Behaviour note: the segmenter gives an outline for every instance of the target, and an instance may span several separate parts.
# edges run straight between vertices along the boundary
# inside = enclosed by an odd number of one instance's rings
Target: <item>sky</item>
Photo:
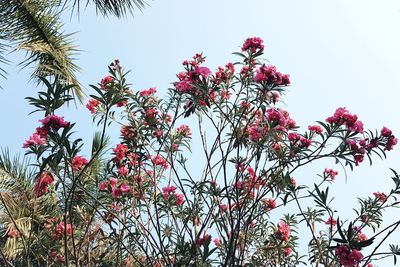
[[[89,84],[95,84],[107,73],[107,65],[117,57],[125,67],[132,70],[129,79],[134,89],[139,90],[156,86],[161,96],[175,79],[175,75],[182,69],[181,62],[199,52],[203,52],[207,57],[207,65],[212,69],[236,59],[231,53],[239,50],[246,37],[259,36],[265,41],[265,57],[283,73],[290,73],[292,84],[283,100],[284,106],[299,125],[306,126],[331,115],[337,107],[345,107],[359,116],[367,129],[381,129],[384,124],[400,136],[400,92],[400,2],[395,0],[374,1],[366,0],[349,0],[326,1],[317,0],[289,1],[256,0],[242,1],[236,0],[168,1],[154,0],[142,11],[135,12],[134,16],[121,20],[97,16],[92,8],[84,9],[80,17],[65,15],[65,32],[76,32],[75,39],[81,51],[76,57],[76,63],[83,69],[77,76],[90,95]],[[22,144],[37,127],[39,115],[27,115],[32,109],[23,97],[35,95],[38,88],[29,79],[30,69],[20,70],[14,63],[6,67],[9,74],[8,79],[0,81],[3,88],[0,92],[0,119],[4,123],[0,133],[1,147],[8,147],[13,154],[23,154]],[[358,195],[368,196],[377,191],[388,191],[391,185],[389,167],[400,170],[400,147],[388,154],[388,160],[380,161],[377,157],[372,167],[366,162],[345,177],[339,166],[334,166],[332,162],[314,165],[309,169],[295,174],[298,180],[314,179],[315,174],[327,167],[337,168],[341,174],[332,188],[338,209],[349,215]],[[89,144],[94,131],[90,115],[82,106],[71,106],[62,112],[67,120],[76,121],[79,134]],[[20,53],[11,53],[9,59],[20,60],[24,55]],[[387,215],[393,217],[400,217],[398,212]],[[393,240],[400,239],[398,232]]]

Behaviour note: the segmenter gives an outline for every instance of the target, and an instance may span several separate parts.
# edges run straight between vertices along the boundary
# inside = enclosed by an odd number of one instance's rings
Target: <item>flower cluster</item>
[[[355,249],[350,249],[346,246],[345,245],[341,245],[336,248],[335,251],[336,254],[339,259],[340,264],[344,266],[345,267],[356,267],[358,266],[360,261],[362,260],[363,256],[359,250]]]
[[[364,132],[363,131],[363,124],[360,120],[359,122],[357,115],[353,114],[350,113],[346,108],[342,107],[339,107],[335,112],[333,116],[327,118],[326,121],[327,122],[332,124],[339,125],[339,126],[344,124],[350,131],[354,131],[360,133]]]
[[[110,192],[111,190],[111,196],[114,198],[119,198],[125,194],[127,194],[131,192],[131,188],[130,187],[127,183],[123,182],[121,183],[118,179],[114,178],[109,178],[108,180],[104,180],[100,183],[99,188],[101,191],[105,191]]]
[[[274,234],[277,239],[283,241],[287,241],[290,239],[290,235],[291,231],[290,227],[286,222],[282,221],[280,222],[279,222],[276,230]]]
[[[162,188],[162,195],[164,199],[165,200],[173,204],[174,205],[181,206],[184,202],[184,195],[182,194],[177,193],[176,190],[177,188],[174,186],[166,186]]]
[[[74,172],[78,172],[84,168],[88,163],[88,160],[85,158],[81,156],[74,156],[71,162],[72,164],[72,168]]]
[[[283,74],[276,70],[276,67],[271,65],[263,65],[257,69],[255,74],[254,77],[254,81],[258,83],[264,83],[269,85],[278,86],[285,86],[290,84],[290,78],[289,74]]]
[[[53,175],[50,173],[46,171],[43,171],[38,177],[35,182],[33,190],[34,190],[36,196],[39,197],[43,195],[48,192],[48,188],[54,181]]]
[[[257,37],[251,37],[246,39],[242,47],[242,51],[249,51],[253,53],[259,52],[263,52],[264,50],[263,40],[261,38]]]
[[[336,171],[332,169],[325,168],[324,173],[325,174],[327,178],[330,178],[333,182],[335,179],[335,178],[339,173]]]
[[[49,115],[44,118],[44,119],[38,121],[42,123],[42,127],[38,127],[34,133],[29,137],[29,139],[24,142],[23,147],[24,148],[28,148],[32,146],[38,146],[43,145],[46,143],[46,139],[49,131],[52,130],[56,131],[62,128],[69,126],[69,122],[67,122],[61,117],[54,115]]]

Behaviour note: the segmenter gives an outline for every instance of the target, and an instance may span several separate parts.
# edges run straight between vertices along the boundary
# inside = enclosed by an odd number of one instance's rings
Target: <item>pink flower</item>
[[[338,223],[337,222],[333,217],[329,217],[327,220],[326,222],[325,220],[325,224],[332,226],[334,226]]]
[[[33,190],[34,190],[36,197],[39,197],[45,194],[48,190],[48,186],[52,184],[54,181],[52,174],[46,171],[43,171],[36,180],[35,183]]]
[[[205,67],[197,67],[195,71],[196,71],[197,74],[201,76],[205,79],[211,74],[211,70],[209,68]]]
[[[177,132],[178,134],[183,136],[184,137],[189,137],[191,135],[191,131],[188,125],[182,125],[177,128]]]
[[[265,211],[269,211],[275,208],[276,208],[277,205],[275,200],[271,198],[267,198],[269,199],[263,200],[264,208]]]
[[[387,198],[386,194],[379,192],[374,192],[373,195],[379,200],[377,201],[384,202],[388,199]]]
[[[152,163],[157,166],[161,166],[164,170],[168,169],[169,165],[167,161],[166,162],[165,158],[160,155],[157,155],[152,158]]]
[[[113,77],[109,76],[105,76],[105,77],[101,79],[100,86],[100,87],[102,90],[106,90],[108,89],[108,85],[109,87],[113,82],[114,81]]]
[[[103,180],[99,185],[99,189],[102,191],[106,191],[107,189],[108,184],[106,180]]]
[[[118,176],[128,176],[129,172],[128,168],[125,166],[121,166],[120,168],[119,166],[118,172]]]
[[[393,149],[394,146],[398,143],[398,139],[396,138],[393,137],[395,136],[390,136],[387,140],[387,141],[385,145],[385,150],[389,151]]]
[[[128,100],[123,100],[121,101],[116,103],[117,108],[118,107],[122,107],[125,106],[128,102]]]
[[[116,186],[119,180],[116,178],[113,177],[109,179],[109,183],[111,188],[114,189]]]
[[[115,187],[114,189],[113,187],[111,194],[113,198],[117,198],[121,197],[123,193],[121,188],[119,188]]]
[[[23,147],[23,148],[27,148],[31,146],[42,145],[46,143],[46,139],[42,137],[36,132],[29,137],[29,139],[24,142]]]
[[[215,74],[215,78],[213,82],[216,84],[220,84],[222,82],[226,83],[233,77],[235,70],[234,65],[231,63],[227,63],[225,66],[225,68],[221,67],[218,67],[218,69],[216,73]]]
[[[143,90],[140,93],[139,92],[140,96],[144,97],[148,97],[152,95],[157,92],[156,87],[151,87],[151,88]]]
[[[216,247],[222,247],[222,244],[220,239],[219,238],[215,238],[213,241],[213,243],[214,243]]]
[[[357,115],[349,113],[349,112],[346,108],[340,107],[335,112],[333,116],[327,118],[326,121],[329,123],[340,125],[345,124],[346,128],[352,131],[359,132],[357,133],[362,133],[363,131],[363,124],[360,120],[359,122],[358,119]]]
[[[283,252],[286,257],[287,257],[292,253],[292,249],[289,247],[285,247],[284,249],[283,247]]]
[[[136,135],[136,131],[133,127],[125,125],[122,125],[120,130],[121,134],[125,140],[133,139]]]
[[[179,206],[183,205],[184,201],[184,196],[185,195],[176,193],[174,194],[176,198],[176,204]]]
[[[388,137],[392,136],[392,132],[391,130],[384,126],[381,130],[381,135],[385,137]]]
[[[159,138],[161,138],[163,135],[163,131],[160,129],[156,129],[153,133],[154,137]]]
[[[86,105],[86,107],[91,113],[92,114],[96,113],[97,109],[97,108],[100,104],[100,102],[98,100],[94,99],[90,99]]]
[[[318,125],[310,125],[309,127],[308,125],[308,130],[312,131],[310,132],[314,132],[320,134],[324,131],[323,130],[322,127]]]
[[[242,47],[242,51],[250,51],[253,53],[259,52],[263,52],[264,48],[263,41],[261,38],[257,37],[252,37],[246,39]]]
[[[356,238],[357,238],[357,241],[360,242],[364,241],[368,239],[367,235],[366,235],[363,233],[359,233]]]
[[[57,262],[62,263],[60,262],[65,262],[65,257],[62,255],[57,255]]]
[[[131,191],[130,186],[125,183],[124,183],[122,184],[121,184],[120,188],[123,194],[124,193],[129,193]]]
[[[342,246],[338,246],[335,250],[335,254],[338,256],[340,264],[344,266],[345,267],[357,267],[360,261],[362,260],[363,256],[360,252],[360,251],[356,249],[350,250],[347,246],[341,245]]]
[[[113,151],[115,154],[115,160],[120,161],[125,157],[125,153],[128,151],[128,147],[126,145],[122,144],[117,144],[115,148],[114,147]]]
[[[211,240],[211,235],[207,234],[204,234],[203,237],[198,237],[196,241],[196,245],[202,246],[203,245],[210,242]]]
[[[167,200],[169,199],[170,195],[170,194],[174,194],[176,189],[176,187],[174,186],[166,186],[162,188],[162,194],[164,199]]]
[[[59,235],[64,235],[65,231],[68,236],[72,235],[72,225],[70,224],[66,224],[66,227],[64,222],[60,222],[56,227],[56,233]]]
[[[72,167],[74,172],[77,172],[81,170],[84,166],[88,164],[88,160],[85,158],[81,156],[75,156],[72,160]]]
[[[10,229],[7,233],[7,236],[11,238],[17,238],[21,236],[20,232],[18,230],[14,229]]]
[[[325,168],[324,172],[329,179],[330,177],[332,181],[334,181],[336,176],[338,175],[338,172],[332,169]]]
[[[278,226],[275,232],[275,234],[276,238],[282,241],[288,241],[290,237],[290,233],[291,233],[290,227],[286,222],[282,221],[278,223]]]
[[[59,130],[58,129],[67,127],[69,124],[69,122],[67,122],[61,117],[54,115],[49,115],[44,118],[44,119],[38,121],[42,123],[42,124],[45,129],[49,129],[51,128],[55,130]]]

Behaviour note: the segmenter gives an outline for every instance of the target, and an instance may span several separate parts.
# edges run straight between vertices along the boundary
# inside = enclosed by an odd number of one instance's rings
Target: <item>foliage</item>
[[[52,77],[65,84],[74,84],[75,93],[81,100],[83,96],[83,92],[75,75],[80,69],[74,62],[74,57],[78,51],[77,47],[73,42],[73,34],[64,32],[60,16],[68,8],[79,11],[80,1],[76,0],[72,1],[52,0],[10,0],[10,1],[0,1],[0,63],[7,63],[4,53],[11,48],[18,51],[22,50],[26,52],[26,59],[19,64],[23,67],[34,65],[36,66],[31,78],[41,83],[41,77]],[[91,3],[95,5],[97,11],[105,16],[112,15],[117,17],[121,17],[137,8],[143,8],[145,4],[143,0],[115,0],[111,1],[97,0],[92,1],[88,0],[86,6]],[[0,68],[0,75],[4,77],[6,73],[4,68]]]
[[[220,67],[214,72],[204,66],[205,58],[201,53],[183,63],[184,70],[178,74],[166,100],[157,98],[155,88],[138,91],[132,90],[126,79],[126,73],[117,59],[109,67],[109,74],[96,85],[87,105],[101,131],[95,134],[89,158],[83,157],[83,140],[74,137],[74,124],[55,114],[62,105],[73,99],[69,94],[70,86],[44,81],[48,88],[36,98],[28,97],[35,110],[44,114],[41,124],[23,145],[35,163],[29,169],[33,172],[13,171],[9,160],[0,160],[1,180],[1,247],[2,265],[14,266],[296,266],[308,263],[317,266],[370,266],[380,258],[399,255],[399,247],[391,244],[387,252],[380,250],[385,241],[400,226],[400,220],[385,225],[383,211],[399,206],[400,176],[393,170],[394,187],[389,193],[375,192],[373,196],[361,197],[353,219],[340,219],[329,190],[339,172],[329,168],[322,169],[312,186],[298,183],[294,178],[295,171],[321,159],[329,159],[350,169],[362,164],[366,157],[372,162],[374,154],[382,158],[398,143],[391,130],[384,126],[381,131],[366,131],[356,115],[343,108],[338,108],[332,116],[301,131],[287,111],[279,107],[281,98],[290,84],[290,75],[280,73],[274,66],[263,64],[263,41],[256,37],[247,39],[238,55],[240,61]],[[110,150],[107,133],[110,124],[121,125],[121,141]],[[301,250],[305,238],[304,229],[309,231],[308,254]],[[20,189],[9,186],[14,178]]]

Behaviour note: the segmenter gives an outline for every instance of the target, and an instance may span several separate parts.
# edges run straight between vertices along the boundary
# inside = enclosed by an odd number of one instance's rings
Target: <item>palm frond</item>
[[[24,190],[32,185],[32,180],[34,176],[34,169],[30,168],[29,163],[24,159],[21,160],[17,155],[12,159],[9,153],[8,149],[3,149],[0,153],[0,192],[20,192]]]
[[[27,52],[27,58],[21,64],[22,67],[37,64],[32,77],[42,77],[53,76],[66,83],[79,85],[75,75],[79,68],[73,61],[73,55],[77,54],[77,49],[72,40],[72,34],[65,34],[62,30],[63,25],[60,20],[59,15],[60,0],[51,0],[47,1],[43,0],[10,0],[10,1],[0,1],[0,32],[4,35],[4,39],[11,42],[16,46],[16,50],[23,50]],[[80,87],[76,87],[75,92],[80,99],[84,95]]]
[[[8,47],[9,46],[4,43],[5,39],[0,35],[0,64],[3,65],[8,63],[9,62],[6,58],[4,54],[7,52]],[[7,73],[3,67],[0,67],[0,76],[4,78],[6,78],[6,75]]]
[[[123,17],[128,14],[132,14],[136,9],[140,10],[144,8],[147,3],[143,0],[86,0],[85,6],[88,6],[90,4],[95,4],[97,12],[104,16],[108,16],[110,15],[118,17]],[[73,8],[79,11],[82,0],[74,0]]]

